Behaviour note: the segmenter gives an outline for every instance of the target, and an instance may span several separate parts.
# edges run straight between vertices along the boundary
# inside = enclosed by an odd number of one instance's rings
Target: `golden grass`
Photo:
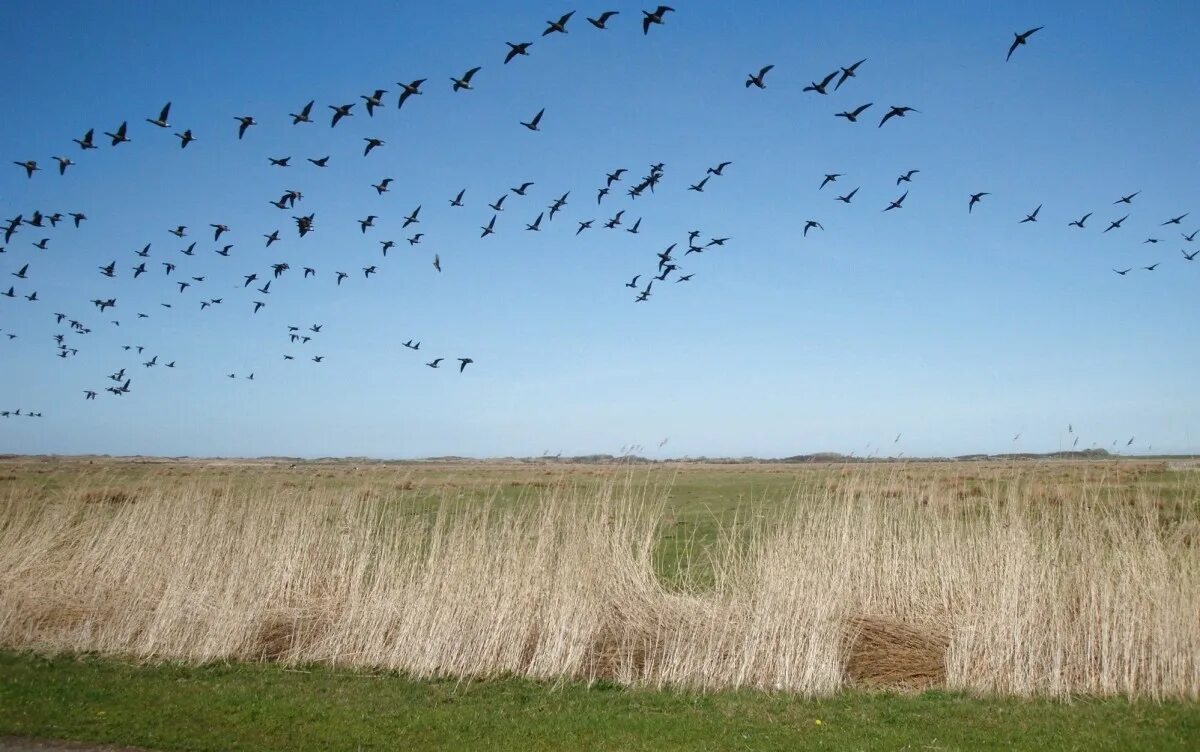
[[[597,483],[560,482],[532,490],[515,503],[445,494],[435,502],[392,477],[386,495],[375,486],[338,487],[235,484],[192,477],[185,483],[130,489],[93,482],[34,497],[15,488],[0,494],[0,646],[12,649],[93,652],[157,661],[264,660],[394,669],[419,677],[516,675],[545,680],[602,678],[627,684],[712,690],[746,686],[820,696],[848,686],[895,689],[949,688],[986,694],[1068,696],[1081,694],[1200,699],[1200,515],[1195,484],[1180,486],[1173,497],[1097,479],[1058,484],[1012,471],[1004,483],[957,479],[958,469],[920,481],[903,472],[847,472],[831,483],[799,488],[784,504],[750,506],[740,523],[722,522],[717,546],[680,546],[677,576],[666,582],[655,571],[669,488],[612,477]]]

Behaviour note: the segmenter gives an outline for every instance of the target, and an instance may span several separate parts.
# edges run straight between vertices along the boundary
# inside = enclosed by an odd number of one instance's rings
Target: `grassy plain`
[[[0,460],[0,667],[0,734],[78,738],[173,749],[570,748],[657,749],[1185,749],[1198,742],[1200,682],[1200,470],[1190,461],[604,465],[562,462],[444,463],[169,461],[15,458]]]

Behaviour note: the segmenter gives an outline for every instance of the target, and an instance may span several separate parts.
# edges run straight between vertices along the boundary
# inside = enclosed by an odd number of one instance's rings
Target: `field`
[[[1200,472],[1191,461],[1131,460],[843,464],[686,464],[235,462],[14,459],[0,461],[0,703],[0,733],[129,742],[167,749],[288,748],[288,728],[303,727],[314,748],[390,748],[397,738],[423,748],[932,748],[1189,748],[1200,732]]]

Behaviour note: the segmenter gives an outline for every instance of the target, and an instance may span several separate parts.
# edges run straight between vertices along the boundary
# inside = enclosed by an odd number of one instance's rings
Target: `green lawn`
[[[799,750],[1191,750],[1200,748],[1200,704],[1082,700],[1069,704],[1046,701],[984,700],[940,692],[914,696],[850,693],[816,701],[747,691],[703,695],[570,685],[557,688],[519,680],[475,682],[413,681],[394,675],[357,674],[324,670],[291,671],[268,665],[139,666],[108,660],[41,657],[0,652],[0,734],[130,744],[165,750],[361,750],[426,749]]]

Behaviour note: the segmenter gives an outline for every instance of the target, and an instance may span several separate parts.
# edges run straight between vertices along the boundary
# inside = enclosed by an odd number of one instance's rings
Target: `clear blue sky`
[[[605,8],[546,2],[11,3],[6,9],[0,214],[82,211],[90,218],[79,230],[23,227],[0,257],[1,281],[41,300],[0,299],[0,354],[0,409],[41,410],[45,418],[0,420],[0,452],[232,455],[483,456],[607,452],[638,443],[652,456],[900,452],[912,455],[1068,448],[1073,423],[1084,447],[1137,437],[1132,451],[1199,452],[1200,264],[1183,261],[1181,233],[1200,229],[1200,58],[1194,53],[1200,6],[1188,2],[904,3],[683,2],[644,37],[639,4],[617,0],[609,31],[596,31],[583,18]],[[635,305],[626,280],[655,273],[655,253],[694,229],[733,241],[678,261],[691,283],[656,283],[650,301]],[[809,82],[864,57],[857,77],[826,97],[800,91]],[[55,358],[56,311],[86,322],[92,334],[66,334],[78,357]],[[285,260],[293,268],[263,296],[241,287],[242,276]],[[493,237],[478,238],[491,201],[520,182],[535,181],[527,197],[509,196]],[[658,191],[631,202],[621,191],[657,161],[667,165]],[[611,217],[643,218],[640,235],[598,228],[574,236],[578,221]],[[568,189],[569,205],[538,234],[523,227]],[[396,81],[427,77],[426,93],[395,109]],[[215,256],[209,223],[230,225],[231,258]],[[120,366],[133,377],[132,392],[118,398],[102,391]],[[178,367],[146,369],[123,345],[139,345]],[[113,149],[99,134],[128,119],[133,142]],[[631,171],[598,209],[595,192],[616,167]],[[686,190],[711,164],[734,162],[700,194]],[[545,21],[575,7],[567,35],[540,36]],[[479,64],[475,91],[451,93],[449,78]],[[358,102],[353,117],[331,130],[326,104]],[[325,325],[308,345],[289,344],[286,326]],[[386,107],[368,119],[358,96],[386,87]],[[289,217],[316,211],[316,232],[300,240]],[[745,74],[771,62],[766,91],[744,88]],[[532,41],[531,55],[504,65],[505,42]],[[312,98],[316,124],[292,126],[287,116]],[[267,203],[292,187],[305,195],[293,212]],[[152,242],[147,275],[133,280],[134,251]],[[1005,63],[1012,33],[1045,25]],[[93,126],[101,148],[85,154],[70,142]],[[876,128],[888,104],[922,110]],[[857,126],[832,114],[874,101]],[[170,132],[145,123],[172,100]],[[116,296],[119,308],[101,316],[88,300]],[[30,180],[13,162],[29,158],[46,168]],[[181,295],[171,282],[181,275],[207,278]],[[260,121],[238,142],[235,114]],[[182,152],[173,133],[186,127],[199,139]],[[541,133],[518,125],[545,106]],[[420,225],[401,231],[402,217],[420,204]],[[1125,208],[1132,215],[1120,230],[1100,234]],[[52,154],[79,162],[60,178]],[[365,236],[355,221],[371,213],[381,218]],[[369,185],[390,175],[392,191],[379,197]],[[364,136],[388,142],[364,159]],[[839,183],[816,190],[826,172],[844,173]],[[968,194],[992,193],[968,216]],[[277,228],[283,240],[264,250],[262,235]],[[880,211],[908,187],[903,210]],[[270,167],[266,157],[293,157],[289,169]],[[1141,190],[1131,207],[1113,206],[1119,196]],[[192,229],[184,242],[167,233],[181,223]],[[201,312],[198,301],[215,296],[225,303]],[[1066,223],[1094,211],[1083,232]],[[910,186],[894,182],[906,170],[919,169]],[[426,233],[419,247],[404,242],[414,229]],[[850,206],[833,198],[861,186]],[[1037,224],[1017,222],[1041,203]],[[115,259],[116,280],[96,271]],[[324,171],[304,159],[331,155]],[[826,229],[799,234],[810,217]],[[476,360],[461,376],[453,358]],[[1158,225],[1188,211],[1182,227]],[[466,208],[447,204],[464,187]],[[29,262],[28,281],[8,276]],[[383,259],[379,240],[399,244]],[[353,273],[338,289],[336,269]],[[197,239],[196,257],[178,250]],[[161,261],[180,266],[167,280]]]

